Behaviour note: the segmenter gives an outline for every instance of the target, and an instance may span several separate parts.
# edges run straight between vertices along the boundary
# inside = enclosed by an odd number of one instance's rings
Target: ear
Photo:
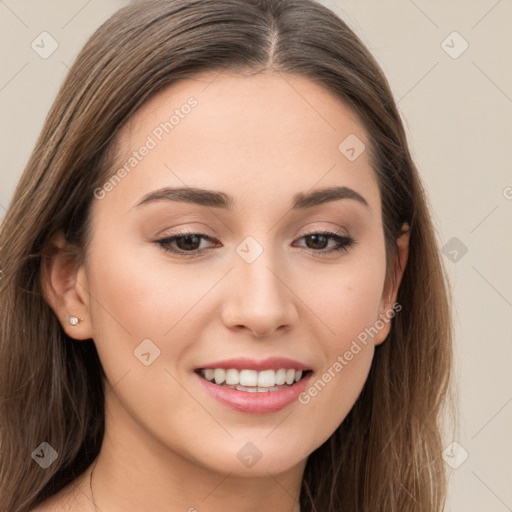
[[[88,286],[84,267],[79,265],[78,249],[67,241],[63,233],[59,231],[50,241],[44,251],[41,276],[41,284],[44,297],[57,316],[66,334],[75,339],[82,340],[92,338],[92,328],[89,310],[89,303]],[[80,319],[77,325],[71,325],[68,320],[73,316]]]
[[[402,305],[395,305],[399,288],[407,263],[409,251],[410,229],[408,224],[404,223],[402,227],[402,234],[397,238],[396,242],[397,248],[394,261],[394,275],[390,272],[387,276],[383,292],[379,313],[379,326],[383,325],[378,331],[374,338],[374,345],[378,345],[385,341],[391,329],[391,320],[396,313],[402,309]]]

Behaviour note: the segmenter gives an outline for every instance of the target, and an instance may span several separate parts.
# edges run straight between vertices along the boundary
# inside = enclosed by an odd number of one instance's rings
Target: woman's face
[[[358,119],[330,93],[306,78],[267,72],[248,77],[211,73],[173,84],[148,101],[122,130],[114,176],[96,191],[91,212],[92,236],[84,264],[77,273],[77,291],[83,303],[78,327],[65,327],[70,335],[80,339],[93,337],[108,380],[106,400],[107,433],[137,453],[151,451],[156,458],[171,454],[206,469],[243,474],[272,474],[298,466],[333,433],[353,406],[367,378],[375,347],[388,333],[396,289],[385,295],[385,250],[379,189],[365,149],[369,141]]]

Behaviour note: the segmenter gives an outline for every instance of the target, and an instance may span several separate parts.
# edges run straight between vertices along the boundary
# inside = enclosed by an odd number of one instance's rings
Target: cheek
[[[91,290],[94,297],[91,304],[93,312],[95,333],[101,337],[111,330],[123,332],[125,337],[128,332],[133,339],[155,338],[160,339],[166,336],[188,313],[212,285],[214,276],[204,276],[199,272],[184,271],[180,265],[171,265],[156,251],[139,250],[136,248],[132,250],[116,251],[101,251],[91,257],[90,268],[95,269],[89,280]]]
[[[91,312],[93,320],[95,344],[109,384],[114,388],[107,402],[112,423],[124,422],[132,428],[137,429],[141,426],[165,444],[170,446],[175,444],[173,440],[178,439],[187,446],[193,444],[193,436],[198,436],[198,429],[192,428],[189,418],[200,418],[207,428],[215,428],[215,423],[195,401],[191,399],[186,387],[179,384],[183,377],[176,369],[175,361],[181,361],[191,339],[195,338],[190,326],[190,321],[198,301],[212,286],[210,280],[199,279],[191,272],[186,273],[177,266],[173,271],[160,256],[155,262],[155,253],[136,249],[122,251],[108,245],[98,237],[90,252],[88,267],[95,270],[88,273]],[[144,364],[144,355],[149,352],[149,365]]]
[[[340,350],[332,360],[311,378],[305,391],[299,395],[298,399],[300,406],[303,410],[302,415],[306,420],[302,427],[315,434],[314,445],[319,446],[329,438],[345,419],[356,402],[363,388],[368,376],[374,352],[373,345],[356,342],[348,346],[347,350]]]
[[[346,343],[348,339],[354,339],[367,328],[374,324],[378,318],[382,295],[385,268],[375,263],[358,267],[349,270],[339,278],[339,293],[331,294],[330,309],[334,324],[334,329],[342,344]],[[344,348],[337,345],[337,349]]]
[[[379,310],[385,275],[385,258],[383,248],[376,247],[372,256],[370,251],[367,257],[360,255],[329,276],[329,280],[319,281],[317,290],[324,290],[323,294],[318,293],[310,294],[308,300],[312,303],[316,298],[315,311],[319,311],[322,323],[330,328],[322,330],[323,334],[317,341],[323,353],[321,365],[312,377],[307,389],[299,398],[299,402],[308,412],[306,418],[313,425],[318,417],[322,417],[322,428],[317,430],[319,440],[326,440],[345,418],[355,403],[367,379],[374,353],[374,344],[373,339],[383,324],[379,320]]]
[[[299,397],[299,402],[306,412],[306,420],[317,434],[316,443],[324,442],[343,421],[354,405],[368,377],[374,354],[374,344],[371,337],[377,333],[373,329],[378,317],[378,310],[380,295],[380,273],[367,270],[363,278],[356,275],[340,279],[338,291],[330,294],[330,299],[323,310],[323,317],[332,332],[323,335],[319,341],[323,354],[321,363],[312,376],[305,391]],[[318,429],[318,418],[322,418],[321,425]]]
[[[307,314],[311,319],[310,326],[320,322],[318,332],[322,334],[322,341],[321,345],[325,353],[332,359],[333,355],[348,349],[351,340],[355,339],[368,328],[374,325],[379,318],[386,268],[384,251],[375,246],[375,255],[360,253],[344,260],[341,264],[331,268],[315,269],[295,277],[295,284],[294,289],[300,297],[304,297],[309,310]]]
[[[88,261],[88,282],[90,294],[90,307],[94,333],[94,340],[109,383],[115,385],[128,374],[125,385],[134,386],[130,391],[134,404],[144,404],[151,409],[153,402],[143,399],[148,393],[153,394],[157,388],[165,401],[170,402],[179,390],[164,369],[172,369],[175,361],[179,361],[193,336],[190,332],[190,320],[193,316],[198,301],[211,287],[211,280],[197,279],[190,273],[186,273],[177,266],[171,270],[159,253],[140,249],[118,242],[108,245],[108,237],[98,237],[91,249]],[[152,362],[146,367],[143,362],[144,357]],[[150,356],[141,356],[149,352]],[[134,398],[140,394],[140,400]]]

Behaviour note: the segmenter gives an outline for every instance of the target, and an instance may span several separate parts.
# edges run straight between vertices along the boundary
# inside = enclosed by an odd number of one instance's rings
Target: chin
[[[246,438],[237,437],[226,442],[217,442],[210,437],[210,445],[197,454],[197,446],[192,455],[197,464],[208,470],[224,474],[230,472],[232,476],[249,477],[267,477],[271,474],[277,474],[286,472],[304,462],[315,447],[307,450],[304,442],[288,442],[277,436],[275,440],[265,439],[266,432],[259,435]]]

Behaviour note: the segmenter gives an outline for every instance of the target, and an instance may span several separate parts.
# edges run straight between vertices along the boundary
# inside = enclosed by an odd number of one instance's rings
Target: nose
[[[253,335],[259,337],[269,336],[278,331],[285,331],[294,325],[298,318],[295,295],[286,281],[284,273],[279,271],[279,265],[264,252],[254,263],[248,263],[242,260],[236,262],[234,271],[230,273],[230,281],[225,283],[226,289],[222,309],[222,320],[227,328],[239,330],[248,330]]]

